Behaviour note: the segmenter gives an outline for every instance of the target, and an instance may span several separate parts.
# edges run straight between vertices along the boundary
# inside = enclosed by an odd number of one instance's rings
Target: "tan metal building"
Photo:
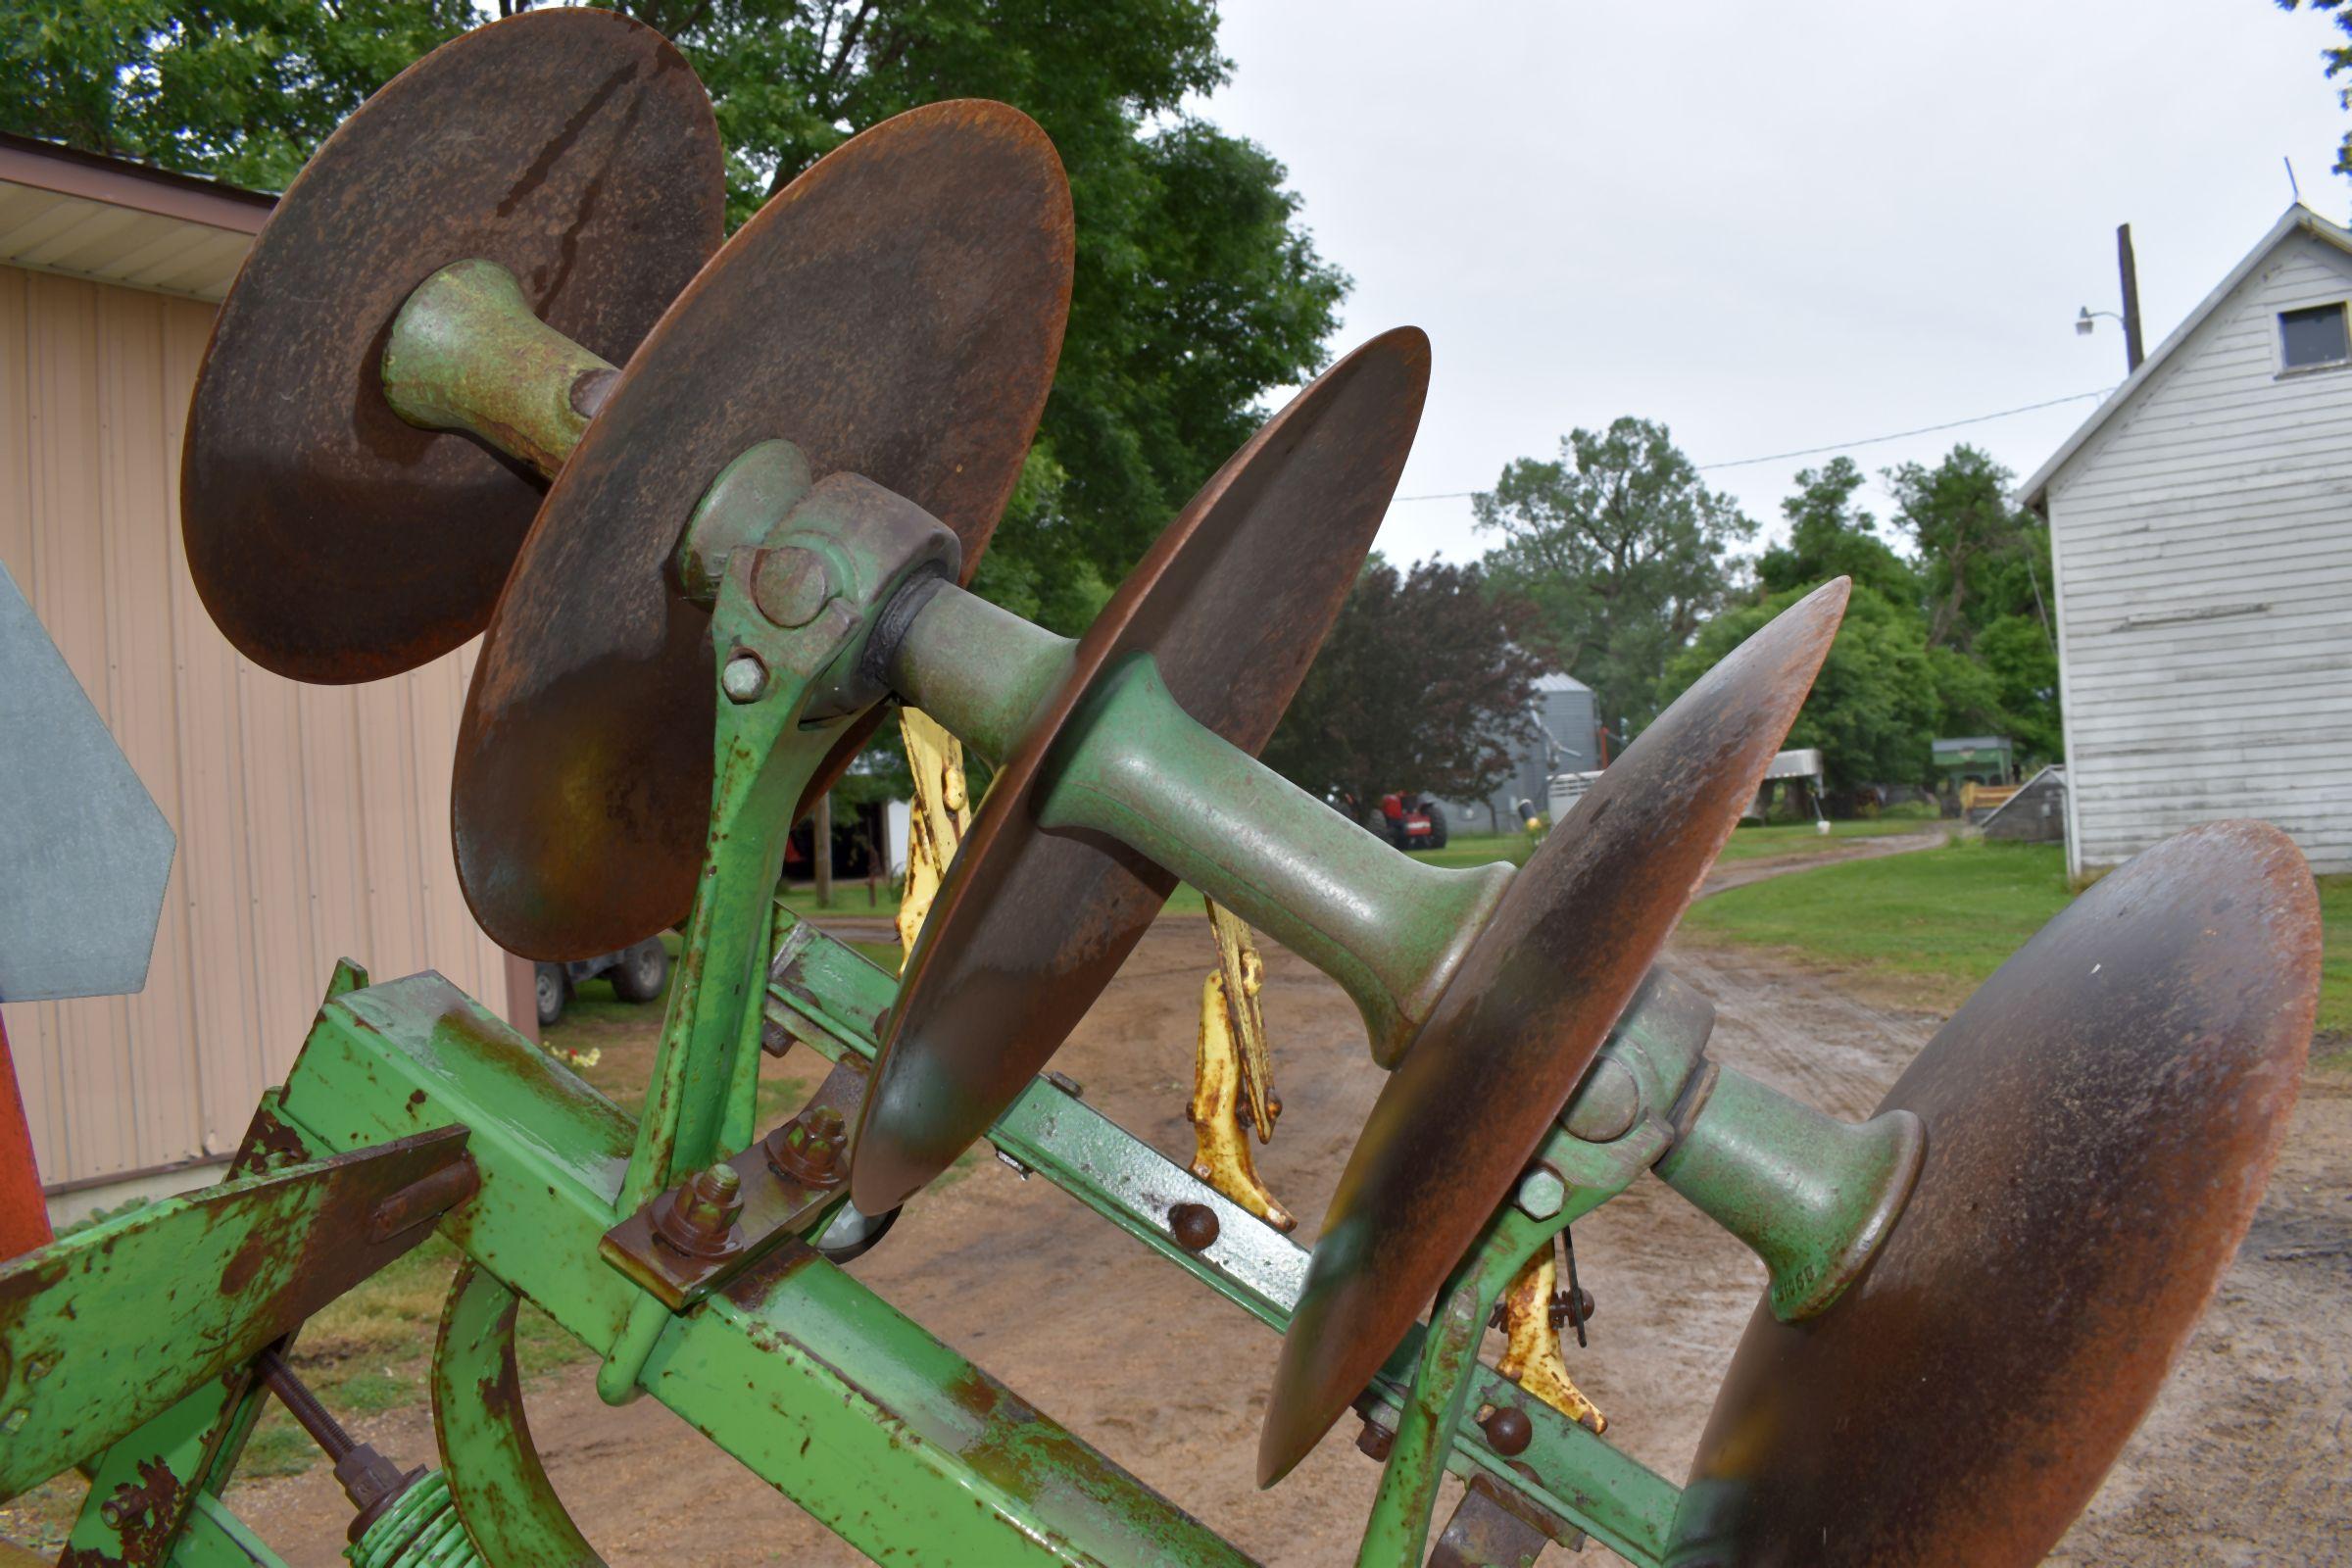
[[[216,630],[196,596],[181,550],[176,484],[188,398],[216,310],[270,206],[268,198],[12,137],[0,137],[0,555],[178,836],[147,988],[135,997],[8,1005],[4,1015],[52,1208],[62,1215],[137,1193],[193,1184],[235,1148],[262,1089],[279,1080],[303,1038],[336,958],[350,955],[383,977],[430,967],[521,1019],[529,967],[507,957],[472,922],[456,881],[449,840],[449,767],[475,645],[401,678],[347,689],[297,685],[246,662]]]

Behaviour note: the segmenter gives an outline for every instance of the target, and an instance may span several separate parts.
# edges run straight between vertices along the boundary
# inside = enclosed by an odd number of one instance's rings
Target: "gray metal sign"
[[[144,986],[174,846],[174,834],[5,567],[0,567],[0,1001],[17,1002],[135,992]]]

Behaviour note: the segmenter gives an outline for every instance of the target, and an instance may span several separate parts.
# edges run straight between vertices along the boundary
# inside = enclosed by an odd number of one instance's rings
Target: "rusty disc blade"
[[[1517,874],[1376,1102],[1334,1195],[1278,1363],[1259,1448],[1259,1484],[1271,1487],[1306,1454],[1368,1383],[1503,1200],[1636,991],[1754,794],[1800,707],[1840,621],[1849,584],[1839,577],[1783,612],[1685,692],[1597,780]]]
[[[219,315],[193,397],[182,462],[182,526],[191,575],[222,634],[260,665],[300,680],[336,683],[375,679],[425,663],[481,631],[543,496],[535,477],[466,435],[425,431],[404,422],[383,399],[379,366],[391,319],[413,289],[443,265],[485,257],[513,270],[533,310],[559,330],[612,361],[624,361],[723,237],[724,167],[710,100],[684,58],[655,30],[604,10],[532,11],[474,30],[432,52],[370,98],[326,140],[276,205]]]
[[[1677,1524],[1677,1565],[1855,1564],[1994,1568],[2039,1562],[2086,1502],[2154,1396],[2249,1226],[2288,1122],[2312,1036],[2322,935],[2313,878],[2294,843],[2271,825],[2236,820],[2197,829],[2158,845],[2096,884],[2011,958],[1937,1034],[1884,1100],[1926,1123],[1926,1154],[1913,1194],[1880,1255],[1827,1314],[1788,1327],[1760,1306],[1743,1336],[1698,1450]]]
[[[678,592],[669,564],[694,506],[723,466],[751,445],[779,436],[800,445],[817,476],[855,471],[918,504],[958,534],[970,572],[1017,478],[1052,382],[1069,299],[1073,233],[1067,182],[1050,140],[1025,115],[1001,104],[960,100],[911,111],[855,137],[796,178],[720,249],[628,363],[552,489],[518,557],[478,662],[459,742],[452,809],[460,879],[478,921],[504,947],[533,958],[613,952],[686,916],[707,839],[715,697],[709,611]]]
[[[908,961],[854,1146],[853,1199],[863,1212],[884,1213],[929,1182],[975,1141],[1044,1066],[1124,960],[1173,889],[1168,873],[1121,847],[1039,830],[1031,812],[1046,754],[1098,676],[1132,651],[1151,652],[1171,694],[1193,718],[1253,755],[1270,737],[1354,581],[1400,474],[1427,392],[1429,342],[1417,328],[1398,328],[1374,339],[1335,365],[1255,433],[1164,531],[1078,644],[1072,674],[999,771],[950,868]]]

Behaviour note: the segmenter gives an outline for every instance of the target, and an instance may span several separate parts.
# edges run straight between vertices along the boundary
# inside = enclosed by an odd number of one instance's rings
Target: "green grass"
[[[1794,956],[1890,980],[1928,1005],[1955,1005],[2071,900],[2061,847],[1978,841],[1911,854],[1828,865],[1756,882],[1702,900],[1686,916],[1685,927],[1699,937],[1789,950]]]
[[[1923,831],[1931,822],[1912,816],[1884,816],[1874,818],[1838,821],[1831,824],[1832,831],[1824,836],[1812,822],[1754,824],[1743,824],[1737,828],[1719,859],[1730,860],[1801,856],[1831,852],[1848,840]]]
[[[790,882],[785,885],[780,903],[794,913],[801,916],[825,915],[848,917],[893,919],[898,906],[898,884],[892,881],[881,881],[870,888],[864,880],[836,880],[830,906],[821,909],[817,905],[813,882]]]
[[[2334,1065],[2352,1065],[2352,873],[2319,878],[2323,932],[2322,981],[2318,1024],[2323,1050]]]
[[[1751,884],[1703,900],[1687,915],[1686,927],[1699,937],[1767,947],[1889,982],[1925,1005],[1954,1006],[2070,901],[2062,848],[1977,841],[1915,854],[1826,866]],[[2337,1063],[2352,1064],[2352,874],[2320,878],[2324,943],[2318,1027],[2322,1053]]]

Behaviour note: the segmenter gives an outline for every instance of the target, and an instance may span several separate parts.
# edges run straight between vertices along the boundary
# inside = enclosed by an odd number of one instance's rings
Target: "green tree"
[[[1263,759],[1300,788],[1362,814],[1388,791],[1419,791],[1453,800],[1482,799],[1510,774],[1514,743],[1524,736],[1539,662],[1512,643],[1492,610],[1480,568],[1426,561],[1402,572],[1375,555],[1360,575]]]
[[[1071,178],[1078,229],[1077,272],[1060,368],[1023,482],[981,570],[981,590],[1062,630],[1081,626],[1147,543],[1260,419],[1265,392],[1304,380],[1322,362],[1348,279],[1314,251],[1280,165],[1267,151],[1187,114],[1184,102],[1227,79],[1211,0],[1114,0],[1075,7],[1045,0],[628,0],[620,8],[673,38],[710,88],[727,153],[731,217],[740,221],[786,180],[858,129],[921,103],[956,96],[996,96],[1030,112],[1054,139]],[[412,60],[482,17],[468,0],[79,0],[72,6],[10,5],[0,16],[0,125],[264,189],[280,188],[339,120]]]
[[[1911,539],[1918,553],[1932,642],[1969,652],[1981,628],[2005,615],[2039,612],[2039,582],[2048,576],[2048,532],[2031,514],[2010,503],[2011,471],[1975,448],[1961,444],[1933,468],[1913,462],[1884,472],[1897,500],[1896,525]]]
[[[190,0],[78,0],[66,6],[17,2],[0,11],[0,124],[7,129],[270,191],[282,188],[320,140],[370,93],[420,55],[481,20],[472,0],[345,0],[333,5],[259,0],[192,4]]]
[[[1936,670],[1924,642],[1917,612],[1859,583],[1853,589],[1843,621],[1811,692],[1785,745],[1791,748],[1818,747],[1823,752],[1827,788],[1843,794],[1864,783],[1917,783],[1925,778],[1942,709]],[[1671,701],[1780,612],[1812,590],[1810,585],[1787,589],[1714,617],[1671,663],[1661,687],[1660,702]]]
[[[2322,49],[2321,54],[2326,63],[2326,76],[2331,80],[2352,72],[2352,45],[2336,45]],[[2312,11],[2330,14],[2336,28],[2348,36],[2352,36],[2352,9],[2346,9],[2344,0],[2310,0]],[[2348,133],[2339,144],[2333,172],[2352,174],[2352,133]],[[2293,12],[2301,9],[2301,0],[2274,0],[2279,10]],[[2352,88],[2339,89],[2339,103],[2352,110]]]
[[[1514,635],[1545,661],[1592,687],[1605,721],[1647,721],[1660,674],[1708,618],[1731,598],[1736,581],[1728,550],[1756,531],[1729,496],[1709,490],[1662,423],[1621,416],[1602,433],[1578,428],[1562,439],[1557,460],[1519,459],[1506,466],[1494,489],[1473,500],[1478,527],[1501,536],[1485,564]]]
[[[1984,454],[1963,443],[1932,468],[1915,463],[1886,471],[1898,503],[1897,524],[1917,546],[1930,647],[1964,656],[1984,676],[1967,702],[1947,701],[1946,734],[1989,730],[2010,735],[2029,758],[2056,760],[2063,754],[2053,633],[2046,618],[2043,584],[2052,581],[2048,526],[2010,500],[2014,474]],[[1973,724],[1960,715],[1982,714]]]
[[[1853,505],[1853,495],[1865,482],[1865,474],[1849,458],[1838,457],[1821,469],[1801,470],[1796,476],[1797,491],[1781,504],[1790,528],[1788,542],[1767,548],[1757,560],[1756,580],[1766,594],[1812,587],[1838,575],[1850,576],[1858,586],[1870,587],[1899,606],[1917,603],[1920,587],[1916,572],[1877,533],[1877,518]]]
[[[2055,645],[2037,616],[2008,615],[1991,622],[1978,636],[1976,654],[1993,684],[1994,697],[2008,732],[2018,743],[2021,754],[2034,760],[2062,760],[2064,749],[2058,691],[2058,668]]]

